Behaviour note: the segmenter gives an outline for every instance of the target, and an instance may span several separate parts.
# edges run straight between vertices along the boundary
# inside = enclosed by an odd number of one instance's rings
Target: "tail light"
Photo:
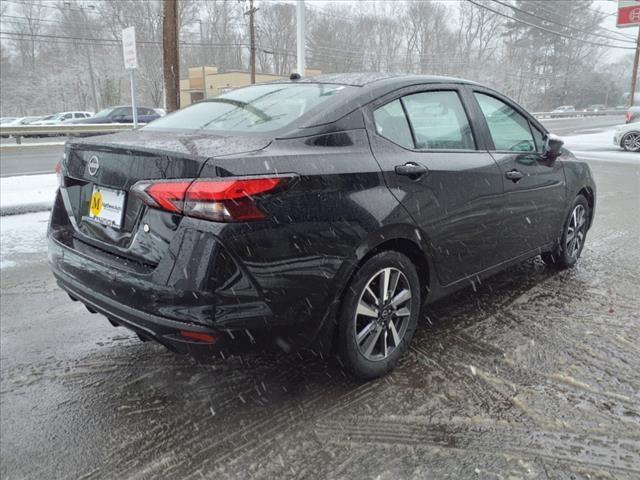
[[[290,174],[266,177],[233,177],[213,179],[180,180],[149,182],[139,182],[133,186],[134,193],[138,194],[147,205],[167,211],[220,222],[229,222],[265,219],[266,214],[260,209],[255,200],[262,195],[282,190],[293,178]]]
[[[632,117],[632,113],[629,109],[629,111],[627,111],[626,116],[626,122],[629,123],[631,121]]]

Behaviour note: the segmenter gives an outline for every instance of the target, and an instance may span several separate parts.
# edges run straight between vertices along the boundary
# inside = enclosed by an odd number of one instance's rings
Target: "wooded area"
[[[307,25],[306,64],[326,72],[385,71],[456,76],[475,80],[505,92],[531,110],[547,110],[559,105],[624,104],[623,94],[629,90],[634,43],[633,32],[614,32],[598,28],[606,15],[591,0],[557,1],[470,0],[458,2],[398,1],[318,3],[307,1],[306,19]],[[73,109],[97,111],[107,106],[130,103],[128,78],[122,64],[121,29],[135,25],[138,47],[138,88],[140,105],[155,107],[163,105],[162,4],[160,0],[77,1],[61,0],[5,0],[1,2],[0,85],[2,92],[2,115],[42,114]],[[249,56],[248,0],[179,0],[181,71],[204,64],[217,66],[219,71],[248,70]],[[281,1],[256,1],[256,71],[287,75],[296,68],[296,3]],[[608,60],[613,47],[629,49],[616,63]]]

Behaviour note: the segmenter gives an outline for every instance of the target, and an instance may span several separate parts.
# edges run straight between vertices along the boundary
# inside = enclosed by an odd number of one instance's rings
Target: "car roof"
[[[365,87],[377,83],[383,83],[387,86],[391,87],[395,86],[400,87],[417,83],[458,83],[477,84],[471,81],[453,77],[430,75],[414,75],[395,73],[357,72],[355,73],[347,73],[325,74],[309,77],[305,77],[295,80],[289,80],[288,83],[322,83],[344,85],[359,87]],[[281,81],[273,81],[272,83],[284,83]]]
[[[331,123],[374,99],[405,87],[427,84],[467,84],[481,86],[478,83],[458,78],[432,75],[416,75],[393,73],[382,73],[360,72],[358,73],[348,73],[326,74],[296,79],[276,80],[266,83],[271,84],[323,84],[340,85],[350,88],[347,92],[343,93],[338,104],[328,105],[329,109],[324,109],[316,115],[311,114],[307,118],[303,118],[300,126],[304,128],[314,125]]]

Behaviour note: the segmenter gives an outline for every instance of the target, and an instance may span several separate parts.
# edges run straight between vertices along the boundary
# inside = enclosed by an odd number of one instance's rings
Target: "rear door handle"
[[[525,175],[521,172],[515,169],[508,171],[505,174],[506,178],[512,180],[514,183],[518,181],[524,177]]]
[[[424,166],[414,162],[408,162],[403,165],[399,165],[395,166],[395,173],[398,175],[407,176],[413,179],[416,179],[428,173],[428,168]]]

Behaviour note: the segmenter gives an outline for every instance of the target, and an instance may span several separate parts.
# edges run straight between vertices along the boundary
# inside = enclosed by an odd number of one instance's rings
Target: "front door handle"
[[[518,181],[524,177],[525,175],[521,172],[519,170],[513,169],[514,170],[507,171],[505,174],[506,178],[512,180],[514,183]]]
[[[428,173],[428,168],[424,166],[414,162],[408,162],[403,165],[399,165],[395,166],[395,173],[398,175],[407,176],[413,179],[417,179],[422,176]]]

